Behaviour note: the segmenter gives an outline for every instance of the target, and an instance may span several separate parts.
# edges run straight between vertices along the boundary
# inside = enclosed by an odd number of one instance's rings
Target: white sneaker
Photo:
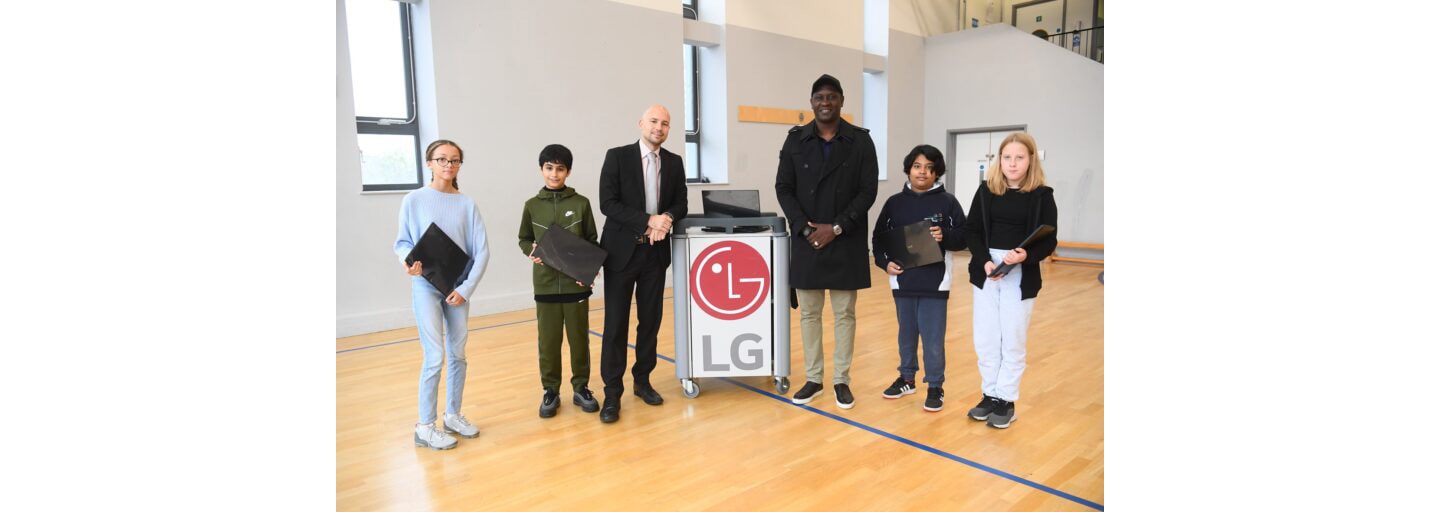
[[[414,441],[416,446],[421,446],[439,450],[446,450],[454,448],[458,442],[455,438],[436,429],[433,424],[428,425],[416,425],[414,436]]]
[[[476,438],[479,434],[478,428],[469,422],[462,414],[445,414],[443,423],[445,432],[454,433],[466,438]]]

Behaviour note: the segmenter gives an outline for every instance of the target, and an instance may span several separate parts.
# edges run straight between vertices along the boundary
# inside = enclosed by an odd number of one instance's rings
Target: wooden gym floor
[[[981,396],[971,338],[971,296],[966,285],[949,300],[945,409],[934,414],[924,411],[925,384],[912,395],[889,401],[880,394],[898,374],[895,309],[884,273],[872,267],[872,288],[859,292],[855,352],[851,372],[854,409],[838,409],[831,386],[833,337],[831,312],[827,300],[824,327],[826,357],[825,392],[808,406],[796,406],[776,395],[768,377],[702,379],[700,397],[685,399],[674,376],[673,309],[668,290],[653,382],[666,401],[654,408],[635,398],[627,367],[620,422],[607,425],[570,403],[568,355],[563,358],[561,405],[558,416],[543,420],[536,415],[542,393],[537,366],[533,309],[471,318],[467,354],[469,363],[463,411],[482,433],[450,450],[438,451],[412,446],[421,351],[414,328],[336,339],[336,504],[338,510],[623,509],[687,510],[874,509],[899,510],[1100,510],[1104,501],[1103,287],[1096,278],[1101,266],[1044,263],[1045,282],[1031,317],[1027,363],[1014,423],[1008,430],[991,429],[965,415]],[[603,306],[598,293],[590,307],[591,389],[603,398],[599,367]],[[791,394],[805,382],[797,312],[792,310]],[[438,410],[444,412],[444,376]]]

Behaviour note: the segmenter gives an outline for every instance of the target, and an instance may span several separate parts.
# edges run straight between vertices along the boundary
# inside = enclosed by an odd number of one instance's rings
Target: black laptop
[[[760,209],[760,198],[758,190],[702,190],[702,211],[705,217],[716,218],[749,218],[762,216]]]
[[[939,244],[931,235],[929,230],[934,224],[928,220],[918,222],[883,232],[878,236],[881,247],[888,259],[897,263],[905,269],[943,262],[943,252]]]
[[[743,218],[774,217],[775,213],[765,213],[760,211],[760,198],[758,190],[702,190],[702,217],[707,218]],[[717,232],[753,233],[769,230],[767,226],[742,226],[722,227],[713,226],[702,228],[702,231]]]
[[[435,224],[431,223],[425,232],[405,259],[406,266],[412,266],[416,260],[422,263],[422,277],[435,287],[442,295],[447,296],[454,290],[469,269],[471,262],[470,256]]]
[[[582,283],[587,287],[592,285],[607,255],[605,250],[556,224],[552,223],[538,241],[533,255],[541,259],[544,264]]]
[[[1042,238],[1052,235],[1056,229],[1054,226],[1041,224],[1018,246],[1028,251],[1030,245]],[[1001,264],[994,269],[987,277],[995,277],[1005,275],[1016,266],[1012,264]]]

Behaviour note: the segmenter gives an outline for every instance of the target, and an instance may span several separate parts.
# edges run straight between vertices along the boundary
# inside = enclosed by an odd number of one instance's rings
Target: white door
[[[1011,22],[1013,26],[1026,33],[1032,33],[1039,29],[1048,35],[1063,32],[1063,2],[1056,0],[1046,0],[1040,3],[1030,3],[1019,7],[1014,10],[1014,18]]]
[[[958,198],[967,197],[982,180],[991,156],[991,132],[953,134],[955,153],[952,158],[945,177],[946,189]],[[962,203],[968,200],[962,199]]]

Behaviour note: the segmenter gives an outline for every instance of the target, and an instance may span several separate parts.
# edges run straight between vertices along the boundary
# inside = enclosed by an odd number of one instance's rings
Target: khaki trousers
[[[823,341],[821,315],[823,311],[825,290],[796,289],[798,308],[801,314],[801,326],[807,381],[823,384],[824,364]],[[828,290],[834,315],[835,348],[833,357],[834,373],[833,384],[849,384],[849,374],[854,348],[856,290]]]

